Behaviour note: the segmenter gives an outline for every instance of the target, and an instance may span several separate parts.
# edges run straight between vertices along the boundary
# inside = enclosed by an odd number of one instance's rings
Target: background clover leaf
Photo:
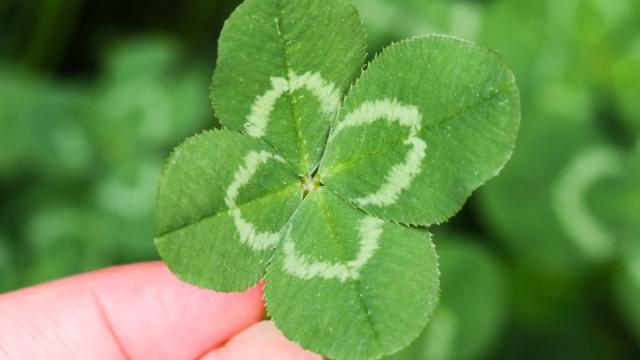
[[[365,58],[366,48],[364,29],[353,5],[344,0],[248,0],[238,7],[226,23],[219,40],[219,55],[213,80],[211,98],[216,114],[224,126],[264,140],[279,150],[300,175],[310,174],[316,168],[325,145],[327,133],[335,116],[339,110],[342,98],[348,87],[359,74]]]
[[[441,286],[442,296],[431,320],[418,339],[405,349],[384,359],[403,360],[427,359],[431,360],[478,359],[486,358],[486,354],[495,345],[495,341],[505,324],[504,320],[506,300],[505,295],[505,279],[501,265],[492,253],[476,243],[478,239],[457,233],[452,233],[448,232],[437,232],[434,237],[438,240],[438,253],[441,275]]]
[[[590,200],[592,206],[598,206],[596,213],[599,219],[602,219],[607,228],[612,230],[618,242],[618,247],[621,251],[623,260],[621,266],[617,269],[618,273],[615,282],[615,290],[619,309],[627,318],[636,335],[640,337],[640,305],[637,300],[640,295],[640,242],[637,237],[640,232],[640,185],[640,145],[625,161],[622,174],[616,179],[609,179],[613,184],[601,184],[601,188],[596,190]]]
[[[607,149],[611,155],[608,159],[611,163],[608,168],[604,166],[604,170],[614,169],[607,174],[601,167],[599,175],[593,183],[589,193],[583,195],[581,200],[585,209],[602,228],[609,237],[609,246],[611,250],[607,255],[611,255],[616,249],[624,257],[628,254],[634,254],[638,252],[638,234],[640,234],[640,187],[640,146],[629,154],[621,154],[611,149]]]
[[[494,226],[507,247],[525,267],[549,274],[554,278],[570,276],[579,272],[595,260],[600,261],[607,258],[615,247],[602,223],[593,212],[593,208],[584,198],[589,193],[621,171],[621,160],[617,150],[609,145],[591,118],[583,118],[579,112],[569,116],[561,116],[548,111],[538,114],[530,114],[536,121],[525,122],[518,143],[518,149],[509,165],[501,175],[485,187],[480,194],[482,212],[488,223]],[[532,240],[541,246],[530,247]],[[513,199],[518,199],[518,205],[513,205]],[[588,101],[584,106],[591,106]],[[536,171],[531,169],[545,169]]]
[[[636,242],[626,247],[626,255],[621,267],[618,271],[617,277],[615,280],[615,294],[618,306],[620,310],[629,320],[629,324],[636,336],[640,336],[640,305],[637,301],[640,295],[640,244]]]
[[[340,118],[331,135],[319,172],[322,181],[355,205],[374,215],[400,223],[427,225],[442,222],[457,212],[473,190],[498,173],[511,155],[519,125],[519,94],[512,74],[494,52],[455,38],[440,36],[427,37],[400,42],[385,49],[369,66],[346,97]]]

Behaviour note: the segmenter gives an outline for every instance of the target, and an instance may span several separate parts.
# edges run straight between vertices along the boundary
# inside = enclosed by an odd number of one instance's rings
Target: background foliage
[[[456,35],[498,50],[515,73],[522,94],[523,112],[521,135],[515,155],[502,174],[485,186],[447,226],[436,230],[434,239],[443,259],[442,304],[420,340],[396,358],[465,359],[485,358],[554,359],[628,359],[640,357],[640,100],[640,2],[634,0],[431,0],[356,0],[369,33],[370,55],[395,40],[436,31]],[[170,150],[189,134],[216,126],[207,97],[216,54],[216,39],[224,21],[239,1],[231,0],[154,1],[0,0],[0,292],[108,265],[157,258],[152,244],[154,191],[161,167]]]

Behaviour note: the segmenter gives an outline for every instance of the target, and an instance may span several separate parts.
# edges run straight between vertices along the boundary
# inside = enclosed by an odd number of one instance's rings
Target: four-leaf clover
[[[316,352],[340,359],[378,358],[407,346],[420,333],[437,304],[439,292],[437,258],[430,236],[422,227],[446,220],[458,210],[472,191],[499,171],[511,154],[519,122],[519,95],[512,75],[495,53],[460,40],[442,36],[428,36],[391,45],[362,71],[366,55],[364,30],[353,6],[345,0],[246,0],[227,21],[220,38],[218,60],[212,86],[212,102],[217,115],[226,129],[201,133],[178,147],[169,159],[160,183],[157,202],[157,249],[170,268],[186,282],[220,291],[242,291],[266,277],[265,296],[269,314],[285,336]]]

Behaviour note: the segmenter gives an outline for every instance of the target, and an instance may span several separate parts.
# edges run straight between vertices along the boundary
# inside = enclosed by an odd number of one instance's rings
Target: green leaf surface
[[[347,0],[248,0],[239,6],[226,23],[219,40],[219,54],[212,86],[212,102],[216,113],[223,125],[231,129],[242,131],[255,138],[262,138],[280,151],[300,175],[311,173],[319,162],[331,124],[340,107],[343,95],[359,73],[364,61],[366,48],[364,31],[355,9]]]
[[[368,213],[390,220],[408,224],[428,225],[446,220],[458,210],[473,190],[498,173],[512,153],[519,124],[519,95],[513,76],[494,52],[455,38],[440,36],[430,36],[393,44],[374,60],[346,97],[339,121],[332,131],[320,169],[320,177],[324,184]]]
[[[284,230],[284,237],[268,270],[265,294],[269,314],[287,337],[314,351],[340,359],[364,359],[375,358],[400,350],[418,336],[437,304],[439,291],[437,258],[428,233],[421,229],[415,229],[389,223],[356,210],[325,188],[320,188],[308,196]]]
[[[437,237],[439,242],[438,251],[441,273],[441,299],[432,319],[418,339],[407,348],[388,358],[395,360],[458,360],[483,358],[494,344],[502,327],[505,313],[505,289],[503,276],[496,260],[485,248],[465,236],[454,234],[444,234]]]
[[[156,215],[156,245],[161,256],[179,277],[190,283],[220,291],[236,291],[243,290],[255,284],[263,277],[266,266],[280,237],[279,231],[300,203],[302,198],[299,180],[281,157],[261,142],[231,131],[215,131],[203,133],[190,139],[176,149],[168,161],[158,188]]]

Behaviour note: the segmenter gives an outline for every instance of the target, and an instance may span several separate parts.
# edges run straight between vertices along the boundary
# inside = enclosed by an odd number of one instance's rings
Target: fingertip
[[[193,358],[223,343],[228,339],[252,324],[262,320],[264,313],[264,303],[261,284],[244,292],[232,293],[221,293],[199,288],[182,282],[170,272],[162,262],[153,262],[108,270],[92,286],[100,299],[120,343],[131,358],[144,358],[154,354],[154,358]],[[127,281],[120,281],[124,277]]]
[[[263,318],[264,304],[261,284],[242,293],[219,293],[186,284],[178,280],[161,261],[114,267],[64,279],[0,296],[0,323],[7,324],[0,329],[0,343],[18,358],[34,358],[36,353],[51,358],[69,358],[94,348],[104,354],[110,352],[123,352],[127,358],[193,359],[224,343],[228,339]]]
[[[251,326],[234,337],[222,347],[214,350],[205,355],[201,360],[237,360],[252,359],[275,360],[322,360],[321,356],[305,350],[299,345],[286,339],[271,321],[262,321]]]

